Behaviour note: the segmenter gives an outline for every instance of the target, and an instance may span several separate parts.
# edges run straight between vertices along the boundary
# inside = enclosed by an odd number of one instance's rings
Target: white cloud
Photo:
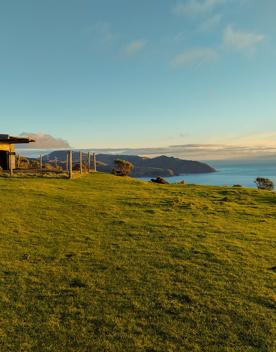
[[[174,68],[178,68],[187,66],[195,64],[200,65],[206,62],[211,62],[215,61],[218,57],[218,56],[217,52],[213,49],[209,48],[194,48],[192,49],[186,50],[186,51],[178,55],[171,60],[171,66]]]
[[[124,48],[124,52],[126,56],[130,56],[134,55],[143,49],[146,44],[147,43],[143,40],[137,40],[130,43]]]
[[[178,15],[187,16],[202,14],[212,10],[219,5],[224,3],[226,1],[224,0],[189,0],[187,1],[178,3],[174,8],[173,10],[174,14]]]
[[[257,46],[258,45],[264,41],[265,37],[264,35],[251,32],[244,32],[236,30],[231,26],[229,26],[225,29],[223,38],[224,42],[224,45],[229,48],[236,50],[254,50]]]
[[[44,149],[57,148],[55,149],[64,148],[70,148],[70,146],[68,142],[67,141],[60,138],[57,138],[51,135],[43,133],[28,133],[24,132],[19,135],[22,137],[29,137],[35,140],[37,142],[26,145],[19,145],[19,149],[21,147],[25,149]]]

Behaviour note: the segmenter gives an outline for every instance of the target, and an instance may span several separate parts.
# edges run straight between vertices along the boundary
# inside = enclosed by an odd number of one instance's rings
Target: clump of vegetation
[[[17,155],[16,158],[16,164],[18,169],[29,169],[30,165],[28,158],[20,156]]]
[[[118,159],[114,161],[114,167],[112,171],[113,174],[119,176],[128,176],[134,168],[134,166],[131,162],[124,160],[123,160]]]
[[[80,171],[80,165],[81,165],[79,161],[78,163],[74,163],[73,168],[72,166],[73,171]],[[87,171],[87,165],[85,161],[83,161],[82,164],[82,171],[85,172]]]
[[[169,184],[169,182],[168,182],[163,178],[159,176],[157,178],[153,179],[151,179],[151,182],[161,184]]]
[[[258,189],[265,190],[270,190],[270,191],[274,190],[274,185],[273,181],[267,178],[258,177],[255,181],[256,184]]]
[[[48,171],[52,171],[56,168],[50,163],[44,163],[43,166],[44,169]]]
[[[30,169],[40,169],[40,161],[35,159],[30,159],[29,165],[30,167]]]

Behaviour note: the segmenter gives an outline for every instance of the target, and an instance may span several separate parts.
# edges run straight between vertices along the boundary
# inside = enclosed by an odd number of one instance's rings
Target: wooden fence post
[[[69,172],[69,152],[67,152],[66,157],[66,172]]]
[[[80,173],[82,174],[83,169],[82,164],[82,158],[83,160],[82,156],[82,152],[80,150],[79,154],[80,164]]]
[[[18,153],[17,158],[17,169],[21,169],[20,168],[21,159],[20,161],[20,156]]]
[[[90,172],[91,166],[91,159],[90,152],[88,152],[87,155],[87,160],[88,174]]]
[[[96,155],[97,154],[93,153],[93,172],[96,172],[97,170],[96,159]]]
[[[72,156],[72,151],[69,151],[67,156],[68,158],[68,171],[69,179],[72,179],[72,159],[73,161]]]
[[[14,175],[13,174],[13,170],[12,159],[12,153],[10,150],[9,155],[9,166],[10,176]]]
[[[43,172],[43,163],[42,154],[40,154],[40,170],[42,174]]]

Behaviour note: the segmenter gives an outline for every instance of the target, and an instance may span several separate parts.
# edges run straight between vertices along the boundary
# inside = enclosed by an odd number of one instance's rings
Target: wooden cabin
[[[0,134],[0,168],[3,170],[11,170],[15,169],[16,165],[15,150],[15,144],[25,144],[30,143],[35,141],[29,138],[21,137],[15,137],[4,134]]]

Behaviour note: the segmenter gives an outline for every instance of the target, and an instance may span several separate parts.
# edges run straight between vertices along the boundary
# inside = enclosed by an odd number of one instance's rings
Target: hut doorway
[[[7,170],[9,169],[8,164],[9,164],[8,159],[8,154],[10,154],[6,151],[0,151],[0,166],[3,170]]]

